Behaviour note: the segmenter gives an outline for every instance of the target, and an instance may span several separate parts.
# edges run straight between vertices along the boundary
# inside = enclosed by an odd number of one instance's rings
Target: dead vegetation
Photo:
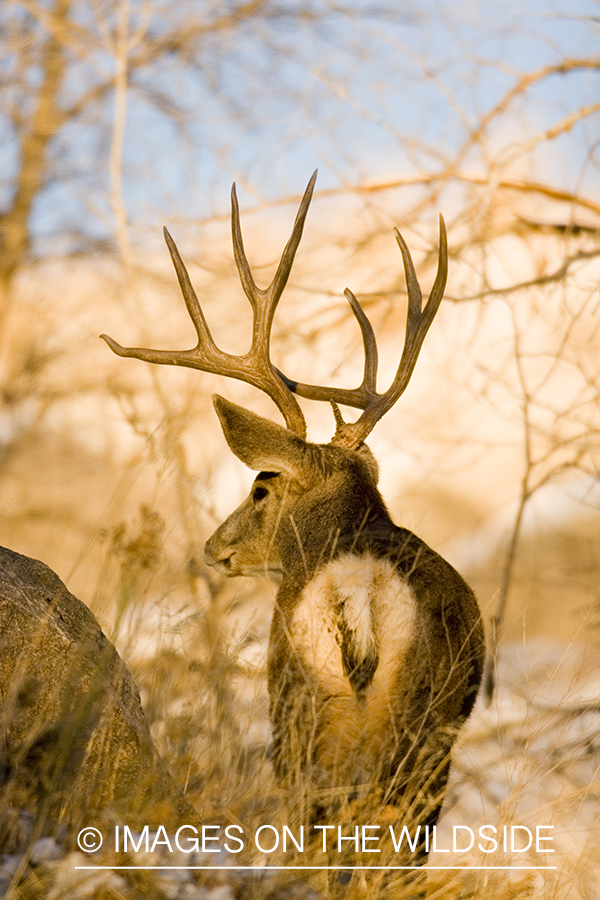
[[[487,623],[508,570],[509,599],[498,656],[497,695],[489,709],[478,707],[455,755],[452,779],[440,828],[440,847],[448,847],[453,825],[553,825],[556,871],[438,869],[434,866],[539,865],[539,854],[465,852],[433,854],[423,889],[427,897],[531,897],[556,900],[594,897],[598,864],[599,687],[590,681],[598,665],[598,516],[592,469],[597,438],[591,336],[575,335],[582,311],[594,321],[589,305],[570,305],[559,293],[553,298],[554,324],[550,329],[550,300],[541,309],[542,323],[521,322],[526,344],[515,342],[512,325],[498,334],[499,301],[475,314],[479,330],[456,367],[457,344],[473,333],[473,307],[441,309],[444,348],[438,341],[424,358],[425,382],[439,369],[440,395],[432,395],[430,411],[422,405],[427,389],[417,382],[412,401],[382,439],[375,434],[373,444],[396,521],[414,529],[453,560],[476,589]],[[1,542],[50,563],[90,607],[134,674],[154,738],[176,781],[205,822],[236,823],[249,835],[266,823],[294,828],[302,821],[302,804],[282,793],[271,773],[264,659],[275,587],[268,582],[242,579],[225,584],[202,563],[203,540],[244,491],[244,475],[223,456],[209,404],[210,385],[199,391],[192,375],[119,370],[123,362],[93,355],[95,375],[77,389],[82,354],[58,336],[66,320],[59,318],[54,332],[61,354],[30,370],[28,386],[4,415]],[[130,898],[169,891],[152,872],[103,883],[86,896]],[[65,876],[67,859],[21,874],[17,897],[48,897]],[[268,897],[276,882],[255,877],[228,884],[234,896]],[[17,327],[10,365],[26,371],[28,333]],[[356,878],[354,897],[383,897],[382,876],[371,873],[367,888]],[[335,891],[323,872],[295,873],[320,892]],[[508,545],[517,502],[524,508],[513,559]],[[385,888],[389,897],[414,896],[415,886],[399,887],[397,872]],[[560,343],[539,360],[544,341],[567,330],[575,344]],[[248,848],[243,864],[274,863],[277,857]],[[302,853],[302,866],[323,864],[318,842]],[[82,344],[95,348],[95,322],[83,323]],[[236,399],[270,415],[258,400],[236,392]],[[164,319],[174,315],[170,303],[155,297]],[[22,293],[22,322],[27,321],[31,294]],[[203,885],[215,891],[222,876],[214,872]],[[52,387],[47,401],[37,401],[38,389]],[[364,815],[375,821],[381,811],[365,807]],[[47,282],[48,296],[57,296],[57,282]],[[491,344],[499,369],[488,363]],[[529,483],[519,482],[525,460]],[[563,380],[560,393],[553,392],[557,375]],[[69,303],[78,291],[64,292]]]

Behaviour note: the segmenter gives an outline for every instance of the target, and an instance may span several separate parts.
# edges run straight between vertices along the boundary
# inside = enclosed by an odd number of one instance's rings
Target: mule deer
[[[405,345],[394,381],[384,394],[376,391],[377,349],[373,330],[355,295],[344,291],[362,332],[365,352],[364,381],[354,390],[295,383],[270,362],[269,341],[275,309],[288,280],[314,187],[316,171],[303,197],[292,232],[271,285],[264,291],[255,284],[243,247],[235,185],[232,191],[233,248],[241,283],[253,310],[252,346],[245,356],[235,357],[216,347],[184,264],[167,230],[165,236],[187,308],[199,338],[196,348],[184,352],[122,347],[106,335],[101,335],[115,353],[153,363],[188,366],[246,381],[267,393],[282,413],[286,429],[216,395],[213,400],[227,442],[236,457],[258,473],[249,496],[209,538],[205,550],[206,561],[227,576],[280,573],[282,579],[275,603],[268,654],[268,681],[273,742],[273,762],[278,778],[289,788],[310,784],[313,820],[338,803],[341,796],[358,798],[367,792],[380,803],[401,806],[405,821],[430,826],[437,821],[448,773],[451,746],[474,704],[482,673],[484,638],[476,597],[457,572],[413,533],[393,524],[377,486],[377,464],[364,442],[378,420],[393,406],[407,386],[426,334],[440,305],[447,277],[447,248],[444,222],[440,216],[439,265],[432,292],[424,307],[410,252],[398,230],[394,231],[403,259],[408,291],[408,309]],[[296,396],[331,402],[337,427],[329,445],[316,445],[305,440],[306,424]],[[344,422],[338,404],[363,410],[356,422]]]

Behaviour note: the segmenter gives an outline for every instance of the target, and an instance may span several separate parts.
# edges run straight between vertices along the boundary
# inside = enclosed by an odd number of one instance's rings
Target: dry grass
[[[269,741],[265,661],[269,609],[274,588],[249,582],[221,582],[199,566],[177,590],[163,598],[164,616],[153,617],[151,627],[156,650],[149,652],[138,630],[152,607],[156,611],[156,584],[169,581],[160,518],[144,509],[131,531],[115,531],[108,553],[118,585],[115,621],[119,622],[117,641],[126,652],[142,694],[154,735],[177,780],[205,821],[240,824],[245,835],[253,835],[261,825],[289,826],[296,835],[305,811],[298,794],[285,796],[275,782],[268,759]],[[451,847],[453,825],[468,826],[476,832],[480,826],[552,826],[554,854],[496,852],[438,853],[430,855],[430,866],[557,866],[546,871],[429,870],[421,888],[427,898],[586,898],[594,896],[600,864],[598,797],[600,790],[600,718],[597,677],[599,655],[593,644],[564,646],[541,641],[504,649],[499,665],[499,694],[490,710],[478,705],[455,751],[453,772],[439,829],[439,847]],[[414,897],[415,885],[401,886],[407,875],[376,872],[364,879],[355,875],[349,897]],[[246,863],[319,865],[340,863],[341,857],[334,852],[325,857],[317,840],[294,859],[290,854],[262,854],[252,847],[242,856]],[[360,810],[339,811],[344,834],[351,834],[355,823],[379,824],[384,831],[399,820],[388,808],[378,808],[367,802]],[[379,866],[399,864],[390,842],[376,861]],[[315,888],[327,893],[327,877],[321,872],[308,878]],[[359,854],[356,864],[373,864],[373,855]]]
[[[154,737],[175,778],[198,811],[198,822],[238,824],[249,837],[262,825],[288,825],[296,836],[305,811],[298,795],[286,796],[275,782],[268,758],[269,739],[265,660],[269,616],[274,587],[266,583],[221,581],[197,562],[176,567],[165,537],[165,523],[157,512],[143,505],[131,523],[115,527],[104,539],[105,557],[95,602],[111,620],[105,627],[128,663],[139,686]],[[431,898],[534,898],[554,900],[595,897],[600,860],[598,804],[600,752],[597,670],[599,659],[595,649],[541,642],[505,648],[499,663],[499,693],[491,709],[477,707],[456,749],[452,776],[439,829],[439,847],[451,847],[452,825],[467,825],[475,831],[482,825],[552,825],[556,853],[551,856],[500,852],[434,853],[429,866],[556,865],[556,870],[538,871],[440,870],[431,868],[419,883],[420,896]],[[376,872],[365,878],[356,873],[346,896],[359,898],[416,897],[414,876]],[[86,896],[95,898],[164,896],[156,872],[121,873],[113,886],[104,882]],[[301,854],[264,854],[249,845],[240,858],[246,864],[338,865],[341,857],[335,852],[324,855],[319,841],[312,841]],[[59,864],[30,871],[14,896],[20,898],[52,897]],[[395,824],[389,808],[379,809],[368,803],[359,811],[341,810],[339,820],[348,835],[357,821],[387,827]],[[316,889],[336,897],[338,889],[323,872],[299,874]],[[240,896],[266,896],[278,879],[260,882]],[[399,864],[389,842],[375,862],[379,865]],[[359,854],[356,864],[373,864],[373,855]],[[204,881],[210,888],[220,876],[214,875]]]
[[[137,680],[154,738],[179,785],[198,811],[198,822],[238,824],[249,836],[262,824],[299,828],[305,805],[298,796],[286,796],[274,780],[269,759],[268,703],[264,664],[274,586],[263,581],[222,581],[202,564],[202,544],[220,518],[211,505],[224,493],[231,470],[223,476],[207,380],[200,391],[195,376],[121,369],[123,362],[95,354],[89,367],[100,374],[93,384],[76,381],[83,360],[56,337],[59,354],[40,371],[30,371],[23,395],[41,396],[28,426],[0,460],[3,511],[0,540],[12,549],[44,559],[90,607]],[[440,846],[449,846],[453,825],[554,825],[556,871],[439,870],[433,865],[539,865],[539,856],[472,851],[434,855],[419,888],[427,898],[593,900],[600,892],[596,872],[600,871],[598,810],[600,743],[599,685],[590,678],[598,671],[598,510],[561,522],[561,539],[550,528],[529,532],[514,574],[514,614],[506,631],[514,643],[500,654],[499,695],[490,711],[478,706],[455,751],[453,773],[440,823]],[[435,403],[451,407],[446,392],[434,403],[432,415],[417,402],[419,416],[389,427],[390,443],[376,448],[384,473],[401,465],[411,471],[403,480],[389,481],[388,497],[403,494],[396,517],[426,537],[439,534],[468,546],[492,517],[500,497],[515,486],[518,455],[489,449],[505,433],[482,414],[488,399],[471,416],[480,416],[484,437],[476,450],[458,442],[451,460]],[[27,871],[14,897],[51,900],[75,895],[73,862],[64,861]],[[88,886],[91,900],[169,896],[156,872],[122,873]],[[473,579],[484,608],[492,608],[502,563],[491,537],[470,556]],[[454,433],[462,434],[461,410],[473,404],[476,386],[459,395],[451,347],[441,364],[443,391],[454,392],[449,418]],[[373,899],[384,897],[380,874],[365,884],[357,877],[349,896]],[[239,881],[238,897],[266,897],[276,882]],[[397,873],[385,888],[388,897],[402,899],[417,894]],[[294,873],[319,890],[335,892],[324,873]],[[303,866],[323,864],[323,854],[317,842],[300,854]],[[247,865],[279,860],[249,847],[240,857]],[[360,815],[386,826],[389,809],[365,807]],[[82,345],[94,347],[97,314],[83,325]],[[445,473],[460,469],[454,488],[442,495],[437,486]],[[455,516],[461,484],[468,482],[463,522]],[[29,320],[27,307],[15,326],[15,342]],[[240,392],[236,399],[268,414],[267,409]],[[81,291],[71,288],[71,305],[79,311]],[[224,875],[205,876],[211,889]],[[165,308],[153,309],[159,321],[166,320]],[[99,300],[105,282],[91,286]],[[523,608],[531,606],[526,629]]]

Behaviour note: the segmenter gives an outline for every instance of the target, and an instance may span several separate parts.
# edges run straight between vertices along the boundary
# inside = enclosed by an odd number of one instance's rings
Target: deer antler
[[[151,363],[184,366],[238,379],[255,386],[270,396],[284,417],[287,428],[302,437],[306,436],[306,423],[300,407],[288,385],[288,381],[270,361],[270,334],[276,308],[288,280],[301,237],[305,220],[311,200],[317,175],[315,170],[304,193],[289,240],[284,250],[275,275],[269,287],[263,291],[255,284],[244,249],[235,184],[232,188],[232,231],[234,256],[243,288],[253,310],[252,348],[243,356],[237,356],[224,352],[215,344],[189,276],[175,243],[165,227],[164,234],[187,309],[198,337],[196,348],[180,351],[157,350],[123,347],[106,334],[101,335],[113,352],[122,357],[135,358]]]
[[[396,402],[407,387],[425,337],[440,305],[447,278],[447,241],[444,221],[440,214],[440,239],[438,268],[434,284],[426,305],[422,309],[422,295],[409,249],[397,228],[394,233],[402,254],[408,293],[408,308],[405,343],[395,378],[386,392],[380,395],[376,390],[377,367],[377,346],[372,326],[354,294],[348,288],[344,292],[361,330],[365,353],[364,377],[361,383],[355,390],[298,383],[288,378],[273,365],[270,358],[270,334],[277,305],[287,283],[302,234],[317,175],[315,170],[304,193],[290,237],[270,286],[263,290],[256,285],[244,250],[235,184],[232,188],[232,232],[234,256],[242,285],[253,311],[252,344],[247,354],[238,357],[222,351],[214,342],[186,268],[175,244],[166,228],[164,233],[187,309],[198,337],[198,343],[193,349],[181,351],[156,350],[123,347],[106,334],[100,335],[118,356],[137,358],[150,363],[185,366],[238,379],[253,385],[269,395],[284,417],[287,428],[302,437],[306,436],[306,423],[295,395],[310,399],[330,402],[334,410],[336,429],[331,444],[353,449],[363,442],[378,421]],[[344,422],[337,403],[364,410],[355,423]]]
[[[378,359],[376,341],[371,324],[354,294],[348,288],[344,291],[362,332],[365,354],[365,364],[363,382],[356,389],[346,389],[293,382],[282,375],[288,386],[297,395],[308,399],[329,401],[334,407],[336,430],[330,443],[355,449],[369,434],[377,422],[397,401],[408,385],[424,340],[441,302],[447,278],[448,263],[447,238],[444,220],[440,214],[439,221],[439,257],[436,278],[426,305],[422,309],[422,295],[409,249],[398,229],[394,228],[394,234],[402,254],[408,293],[408,306],[405,342],[399,365],[394,380],[386,392],[378,394],[376,384]],[[345,423],[336,404],[341,404],[365,410],[355,423]]]

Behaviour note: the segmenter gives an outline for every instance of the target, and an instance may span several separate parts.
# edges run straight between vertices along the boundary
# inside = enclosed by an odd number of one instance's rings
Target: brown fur
[[[313,818],[368,790],[380,803],[401,805],[409,822],[434,825],[439,813],[448,772],[451,749],[459,729],[471,711],[481,679],[484,651],[483,631],[475,596],[457,572],[414,534],[393,524],[377,487],[377,466],[364,444],[357,451],[334,446],[311,444],[289,431],[217,396],[214,402],[230,449],[250,467],[261,470],[246,501],[221,525],[206,544],[206,560],[228,576],[276,572],[283,574],[271,630],[268,665],[274,767],[282,783],[296,792],[308,784]]]

